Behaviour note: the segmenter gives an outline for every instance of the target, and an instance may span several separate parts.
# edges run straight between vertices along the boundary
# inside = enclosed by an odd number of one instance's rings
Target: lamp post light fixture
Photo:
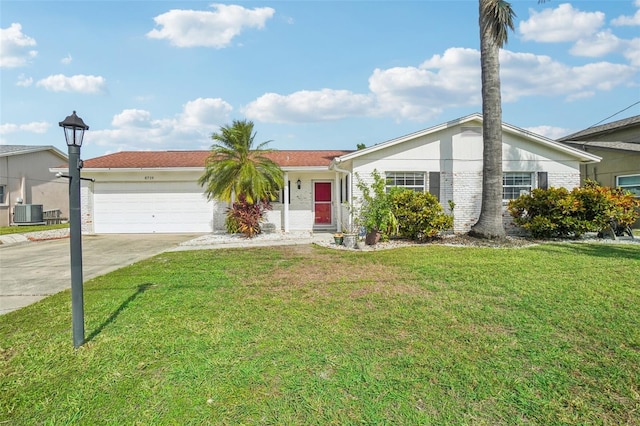
[[[66,117],[64,121],[59,122],[59,126],[63,127],[68,148],[69,205],[70,241],[71,282],[72,304],[72,324],[74,348],[81,346],[84,342],[84,318],[83,295],[82,250],[81,225],[80,188],[81,179],[80,172],[82,165],[82,160],[80,160],[80,150],[83,140],[84,132],[90,128],[79,118],[74,110],[72,115]]]

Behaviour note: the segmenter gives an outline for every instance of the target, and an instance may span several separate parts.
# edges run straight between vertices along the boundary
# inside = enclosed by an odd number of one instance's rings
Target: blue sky
[[[354,149],[359,142],[369,146],[481,110],[477,0],[417,1],[273,1],[218,3],[191,1],[1,1],[0,6],[1,144],[53,145],[66,152],[63,133],[57,124],[74,110],[90,126],[81,152],[84,159],[124,150],[209,149],[211,133],[236,118],[254,120],[258,142],[272,140],[272,149]],[[517,15],[516,28],[501,55],[503,120],[511,124],[554,138],[603,122],[640,114],[640,0],[554,1],[519,0],[511,2]]]

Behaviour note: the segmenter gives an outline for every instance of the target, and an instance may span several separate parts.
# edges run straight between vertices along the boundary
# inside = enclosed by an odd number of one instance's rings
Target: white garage
[[[193,181],[112,182],[104,182],[96,181],[93,186],[93,198],[94,232],[99,234],[112,233],[163,233],[208,232],[213,231],[214,211],[214,203],[205,198],[202,187]]]

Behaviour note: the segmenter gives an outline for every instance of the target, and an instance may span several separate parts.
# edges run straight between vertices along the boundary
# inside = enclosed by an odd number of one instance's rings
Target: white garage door
[[[203,189],[196,182],[134,182],[102,183],[96,182],[94,188],[94,232],[99,233],[170,233],[193,232],[211,232],[213,228],[213,220],[214,202],[208,202],[203,193]]]

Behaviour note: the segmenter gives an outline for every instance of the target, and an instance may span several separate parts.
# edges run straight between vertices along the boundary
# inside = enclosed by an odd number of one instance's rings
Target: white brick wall
[[[93,197],[93,191],[94,183],[90,181],[81,180],[81,187],[80,191],[81,203],[81,230],[82,234],[94,234],[94,220]]]
[[[213,224],[212,228],[216,231],[226,231],[226,223],[225,225],[227,209],[230,205],[228,203],[220,201],[215,201],[213,211]]]
[[[563,187],[571,190],[576,187],[580,186],[580,176],[579,171],[575,172],[556,172],[548,174],[548,181],[549,187]]]
[[[469,231],[472,225],[476,223],[479,216],[481,205],[482,174],[477,172],[454,172],[452,181],[453,185],[453,201],[455,202],[454,215],[454,233],[464,233]]]

